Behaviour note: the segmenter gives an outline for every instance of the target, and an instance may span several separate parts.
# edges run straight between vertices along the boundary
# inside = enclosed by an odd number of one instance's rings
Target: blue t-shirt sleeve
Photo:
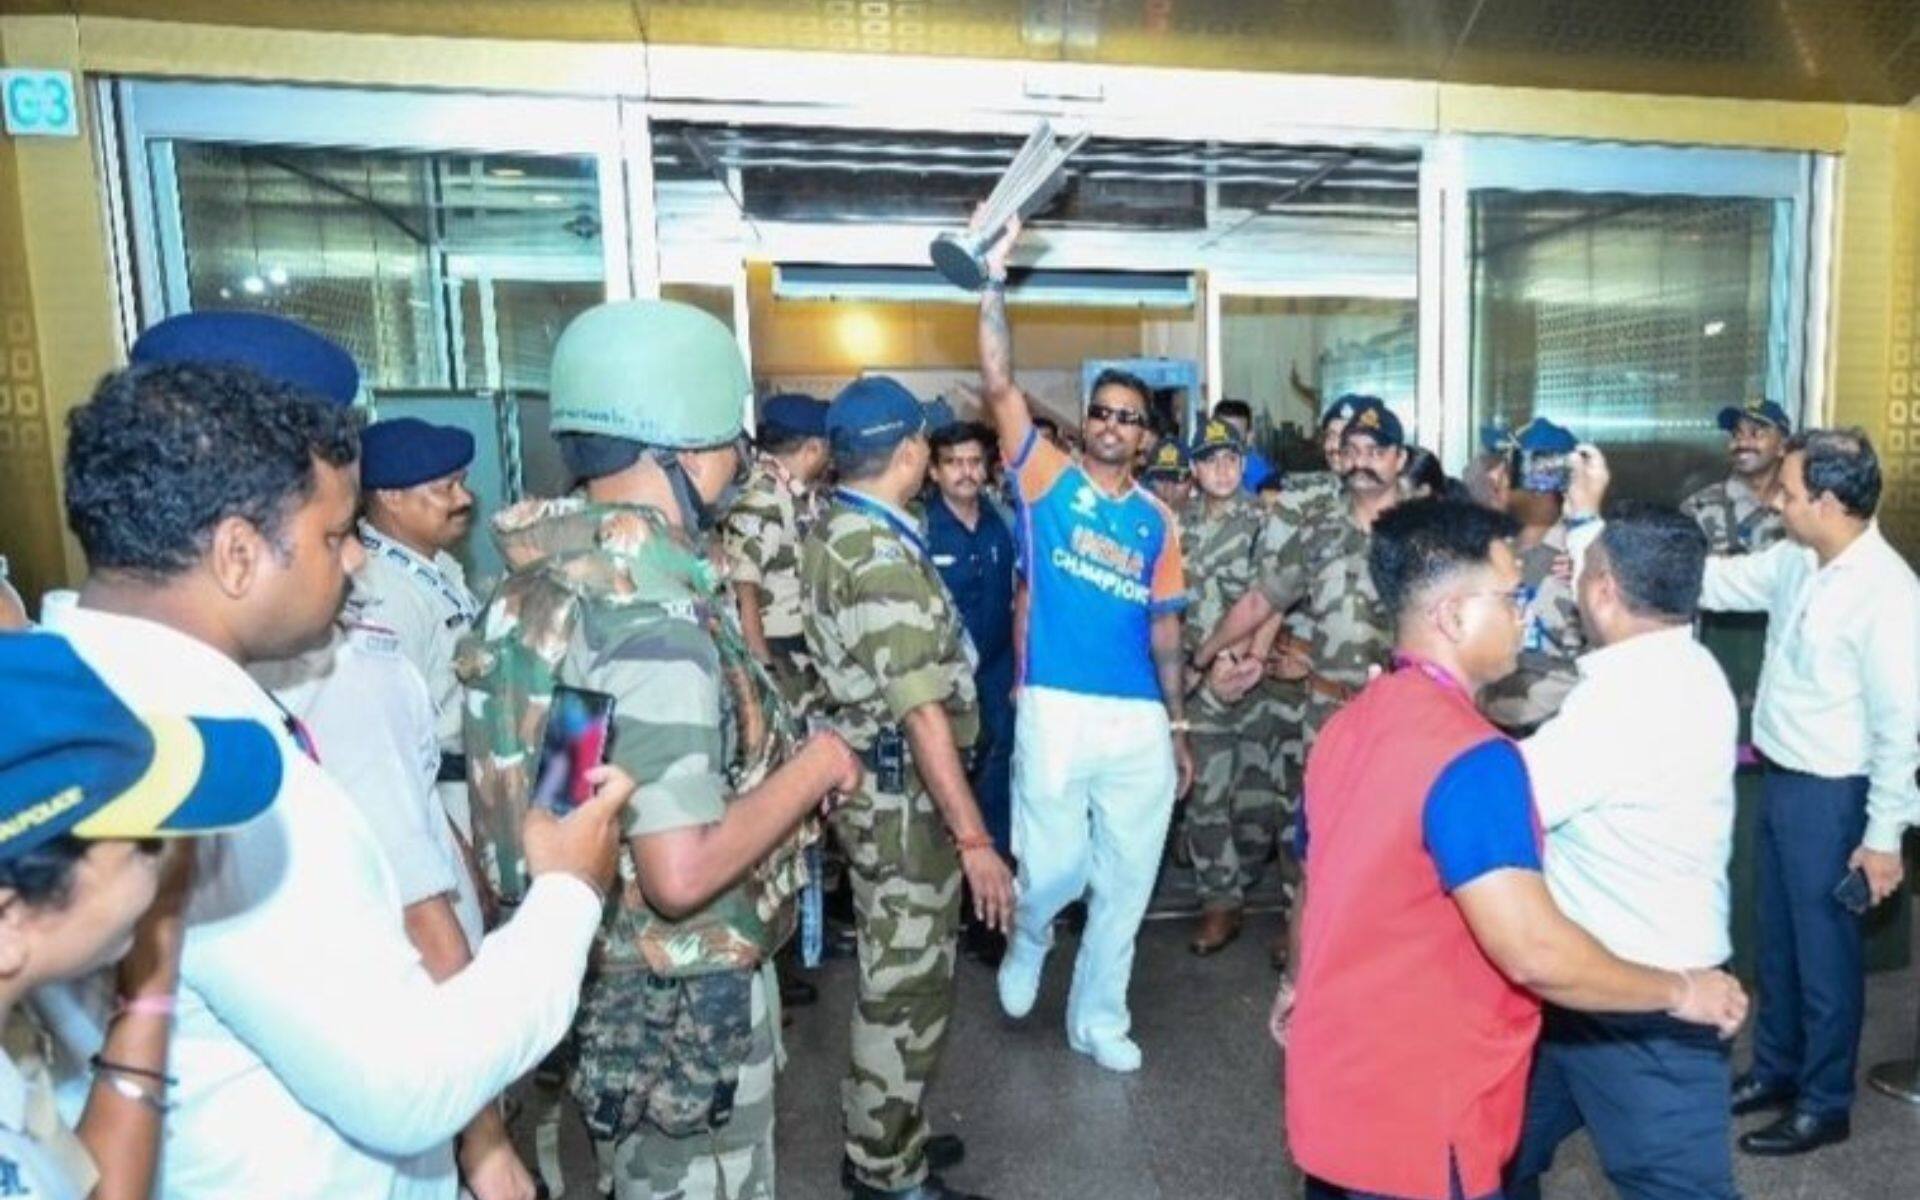
[[[1509,868],[1541,870],[1541,863],[1531,791],[1524,763],[1517,746],[1505,739],[1491,739],[1461,754],[1444,769],[1430,790],[1423,809],[1423,840],[1446,890],[1451,892],[1492,871]]]

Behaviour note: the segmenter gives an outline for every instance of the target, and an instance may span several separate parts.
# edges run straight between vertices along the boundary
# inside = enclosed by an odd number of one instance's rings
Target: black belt
[[[442,753],[436,779],[440,783],[465,783],[467,779],[467,757],[460,753]]]

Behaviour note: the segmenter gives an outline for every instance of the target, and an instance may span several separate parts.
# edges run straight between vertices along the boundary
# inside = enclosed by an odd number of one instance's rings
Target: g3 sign
[[[3,106],[6,133],[16,136],[74,137],[78,135],[78,116],[73,77],[69,72],[55,70],[0,70],[0,102]]]

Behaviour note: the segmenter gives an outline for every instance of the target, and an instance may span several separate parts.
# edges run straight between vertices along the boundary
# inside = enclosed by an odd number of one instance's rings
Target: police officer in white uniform
[[[453,668],[454,651],[477,615],[478,603],[466,584],[463,568],[448,551],[465,537],[474,519],[475,501],[464,482],[475,453],[474,437],[466,431],[406,417],[377,422],[363,430],[361,479],[364,513],[359,529],[368,557],[354,584],[363,623],[393,634],[402,653],[426,680],[434,705],[441,760],[439,796],[464,837],[471,837],[461,740],[461,689]]]

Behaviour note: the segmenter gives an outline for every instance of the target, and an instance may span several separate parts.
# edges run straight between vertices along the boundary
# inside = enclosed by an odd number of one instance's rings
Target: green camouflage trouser
[[[1225,705],[1203,686],[1187,710],[1193,725],[1191,744],[1195,762],[1195,783],[1187,804],[1184,828],[1200,898],[1205,908],[1236,908],[1243,904],[1246,891],[1256,883],[1275,845],[1282,808],[1284,765],[1279,756],[1284,734],[1279,706],[1264,684],[1233,705]]]
[[[923,1150],[929,1133],[922,1097],[941,1055],[951,1015],[962,878],[958,855],[934,802],[911,771],[907,795],[879,791],[870,775],[861,791],[833,814],[831,823],[848,857],[856,912],[859,975],[851,1032],[851,1069],[842,1089],[842,1112],[849,1156],[862,1182],[887,1191],[918,1185],[927,1174]]]
[[[683,1137],[668,1136],[649,1124],[615,1144],[595,1143],[603,1174],[612,1177],[614,1200],[775,1200],[774,1097],[777,1042],[777,989],[768,984],[769,968],[762,968],[753,979],[751,1005],[751,1047],[740,1071],[731,1119],[720,1130]]]

